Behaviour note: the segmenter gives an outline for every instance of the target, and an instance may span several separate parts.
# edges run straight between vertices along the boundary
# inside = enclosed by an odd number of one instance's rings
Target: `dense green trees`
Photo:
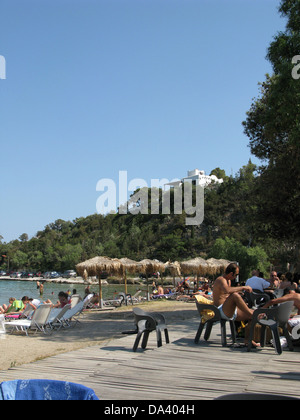
[[[111,214],[104,216],[96,214],[76,219],[72,221],[57,220],[47,225],[43,231],[39,231],[34,238],[28,239],[24,234],[20,240],[0,244],[1,254],[8,256],[2,259],[2,267],[7,267],[7,257],[10,257],[10,269],[54,270],[63,271],[74,267],[76,263],[96,255],[106,255],[112,257],[127,257],[138,260],[145,258],[157,258],[161,261],[186,259],[201,255],[206,256],[210,253],[216,239],[229,237],[239,242],[241,247],[256,245],[255,229],[252,225],[252,214],[256,207],[253,202],[251,192],[256,179],[255,174],[256,167],[249,161],[234,178],[225,176],[225,182],[220,185],[213,185],[205,189],[205,213],[204,222],[198,226],[187,226],[185,222],[186,214],[153,215]],[[223,252],[222,257],[233,258]]]
[[[210,256],[216,258],[223,258],[238,262],[240,267],[240,275],[243,280],[251,277],[251,272],[254,267],[258,269],[263,272],[266,277],[270,270],[270,263],[267,255],[265,251],[261,246],[249,247],[244,246],[240,242],[235,239],[226,237],[225,239],[219,238],[216,240],[210,251]]]
[[[260,96],[253,102],[244,122],[245,133],[249,138],[250,151],[261,160],[262,164],[258,170],[259,175],[256,179],[254,193],[259,206],[253,216],[257,237],[267,244],[270,253],[274,253],[292,261],[300,261],[300,117],[300,78],[295,76],[295,63],[294,58],[300,55],[300,0],[282,0],[279,10],[283,17],[287,19],[285,32],[279,32],[274,38],[269,47],[267,57],[273,68],[273,75],[267,75],[260,88]]]
[[[252,268],[257,267],[266,272],[271,262],[286,263],[291,261],[290,249],[285,248],[281,242],[275,242],[269,237],[261,238],[255,222],[259,204],[254,195],[258,179],[256,166],[250,161],[234,176],[225,176],[223,184],[210,186],[205,189],[205,215],[203,223],[198,226],[187,226],[185,222],[186,214],[144,214],[110,214],[106,216],[96,214],[78,218],[72,221],[57,220],[47,225],[43,231],[37,232],[36,236],[28,240],[25,235],[9,243],[0,242],[0,255],[6,255],[0,262],[0,266],[7,268],[9,258],[10,269],[53,270],[62,271],[73,268],[79,262],[97,255],[106,255],[112,257],[126,257],[138,260],[145,258],[156,258],[162,261],[173,260],[182,260],[198,256],[230,259],[240,261],[242,278],[247,276]]]
[[[256,197],[260,204],[256,217],[261,236],[267,235],[277,239],[299,244],[300,238],[300,194],[299,190],[300,178],[300,79],[292,78],[293,66],[293,57],[300,54],[300,0],[282,0],[279,11],[287,20],[286,30],[276,35],[268,50],[267,58],[271,62],[274,72],[272,76],[267,75],[265,81],[261,84],[260,95],[252,104],[244,123],[245,131],[250,140],[251,152],[264,162],[259,169],[260,176],[257,180],[256,191]]]

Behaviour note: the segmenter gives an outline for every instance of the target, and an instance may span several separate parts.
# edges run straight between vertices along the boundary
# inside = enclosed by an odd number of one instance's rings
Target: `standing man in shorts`
[[[227,267],[224,275],[217,278],[214,284],[213,291],[213,299],[214,305],[218,307],[220,311],[222,318],[226,320],[247,321],[252,319],[253,310],[248,308],[246,304],[239,293],[239,292],[243,291],[247,291],[252,292],[252,288],[249,286],[231,287],[231,282],[236,278],[239,273],[239,269],[238,265],[234,263],[230,263]]]

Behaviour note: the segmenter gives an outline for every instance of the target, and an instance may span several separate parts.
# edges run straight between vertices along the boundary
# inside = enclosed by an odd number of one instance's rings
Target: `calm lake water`
[[[49,299],[56,303],[58,294],[61,291],[67,292],[69,290],[72,292],[74,288],[84,298],[86,285],[78,284],[70,284],[44,283],[44,293],[41,297],[35,281],[0,280],[0,305],[7,304],[10,297],[14,297],[20,299],[24,296],[26,296],[43,300]],[[124,285],[112,284],[114,285],[102,285],[103,299],[112,299],[114,295],[125,291]],[[134,294],[141,287],[138,285],[127,285],[128,293]],[[90,285],[91,292],[99,293],[99,285]],[[142,289],[146,288],[144,285]]]

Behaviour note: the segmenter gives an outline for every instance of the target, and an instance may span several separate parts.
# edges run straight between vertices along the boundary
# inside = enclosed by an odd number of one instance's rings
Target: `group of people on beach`
[[[286,284],[279,281],[277,274],[274,270],[271,274],[271,279],[267,281],[261,277],[257,277],[261,274],[256,269],[252,273],[252,277],[248,279],[245,285],[241,286],[232,286],[232,282],[235,280],[239,273],[239,268],[237,264],[231,262],[227,267],[223,276],[218,277],[214,283],[213,290],[213,303],[220,311],[222,319],[231,320],[244,322],[249,321],[251,322],[254,310],[248,306],[241,293],[241,292],[264,291],[270,290],[271,294],[273,289],[280,288],[283,290],[282,296],[277,298],[271,295],[271,298],[264,304],[263,309],[273,305],[283,303],[288,301],[292,301],[300,314],[300,296],[298,286],[295,282],[295,284]],[[253,343],[256,347],[259,344]]]
[[[35,311],[40,304],[49,304],[53,308],[62,308],[66,305],[71,303],[72,294],[62,291],[58,293],[58,299],[56,303],[54,303],[49,299],[42,301],[38,299],[34,299],[27,296],[22,297],[22,299],[17,299],[13,297],[9,298],[9,304],[3,304],[0,308],[0,314],[9,315],[9,316],[14,315],[19,315],[20,319],[24,310],[30,308]],[[73,290],[73,294],[76,294],[76,290]]]
[[[9,298],[8,304],[3,304],[0,308],[0,314],[7,316],[17,315],[21,318],[24,311],[31,308],[34,312],[40,304],[49,304],[53,308],[62,308],[68,304],[71,304],[71,300],[74,295],[79,296],[79,300],[87,300],[95,306],[99,305],[99,295],[90,291],[90,287],[88,285],[85,289],[85,295],[82,299],[81,296],[77,295],[77,290],[75,289],[71,292],[69,289],[67,292],[61,291],[58,294],[58,299],[54,304],[50,299],[44,300],[34,299],[27,296],[23,296],[22,299],[17,299],[13,297]]]
[[[214,281],[211,287],[207,279],[202,279],[199,289],[195,284],[194,290],[191,290],[191,286],[187,278],[179,283],[176,289],[178,295],[176,300],[185,300],[189,301],[200,300],[204,297],[210,302],[214,304],[220,311],[221,317],[226,320],[233,320],[244,324],[251,321],[254,310],[248,303],[245,297],[253,291],[257,293],[264,293],[265,299],[263,307],[267,308],[271,306],[292,300],[300,316],[300,293],[299,278],[298,274],[285,273],[278,275],[276,271],[272,271],[269,279],[265,279],[263,273],[258,270],[252,270],[252,276],[246,281],[245,285],[234,285],[239,274],[239,266],[235,263],[230,263],[225,270],[224,275],[220,276]],[[276,297],[275,292],[280,290],[279,297]],[[259,345],[253,342],[254,347]]]
[[[150,297],[154,297],[158,296],[167,295],[171,293],[172,293],[172,289],[168,287],[166,288],[162,288],[164,287],[160,285],[156,283],[158,282],[153,281],[152,286],[152,293],[150,296]]]
[[[201,289],[196,288],[191,295],[188,292],[188,296],[192,298],[198,295],[207,296],[215,306],[217,306],[223,319],[244,322],[251,321],[254,310],[247,302],[243,296],[243,292],[265,292],[268,297],[263,307],[267,308],[272,305],[292,301],[300,314],[300,289],[296,277],[288,273],[278,276],[276,271],[272,271],[268,280],[264,279],[263,273],[253,269],[252,276],[247,280],[245,285],[241,285],[233,286],[239,273],[239,266],[235,263],[230,263],[227,267],[224,274],[216,279],[213,284],[213,290],[206,280],[202,281]],[[72,293],[59,292],[58,297],[58,301],[55,303],[48,299],[43,302],[37,299],[33,299],[26,296],[19,300],[11,297],[8,304],[3,304],[0,308],[0,314],[8,315],[21,314],[29,306],[34,312],[41,303],[51,304],[53,308],[62,308],[66,305],[71,303]],[[186,279],[178,285],[176,292],[182,296],[191,287]],[[163,287],[153,283],[153,295],[156,294],[162,295],[170,293],[170,289],[164,291]],[[94,304],[99,303],[99,297],[91,293],[88,286],[85,291],[85,298],[89,299],[94,298],[95,300]],[[277,298],[274,294],[274,290],[282,290],[281,296]],[[73,290],[73,296],[77,291]]]
[[[18,314],[20,315],[26,308],[29,305],[32,309],[34,311],[40,303],[40,301],[36,299],[30,298],[27,296],[25,296],[21,298],[23,299],[17,299],[13,297],[9,298],[9,303],[7,304],[3,304],[0,308],[0,314],[9,315],[14,315]]]

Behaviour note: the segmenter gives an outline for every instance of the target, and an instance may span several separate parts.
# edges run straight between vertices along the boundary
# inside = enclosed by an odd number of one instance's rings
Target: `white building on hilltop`
[[[197,186],[199,185],[203,187],[206,187],[212,183],[219,184],[223,183],[223,178],[219,179],[214,175],[210,175],[212,176],[205,175],[205,171],[197,169],[192,170],[187,172],[187,177],[184,177],[183,179],[172,182],[165,184],[165,188],[167,186],[173,187],[180,186],[184,183],[187,182],[193,183],[192,184]]]

